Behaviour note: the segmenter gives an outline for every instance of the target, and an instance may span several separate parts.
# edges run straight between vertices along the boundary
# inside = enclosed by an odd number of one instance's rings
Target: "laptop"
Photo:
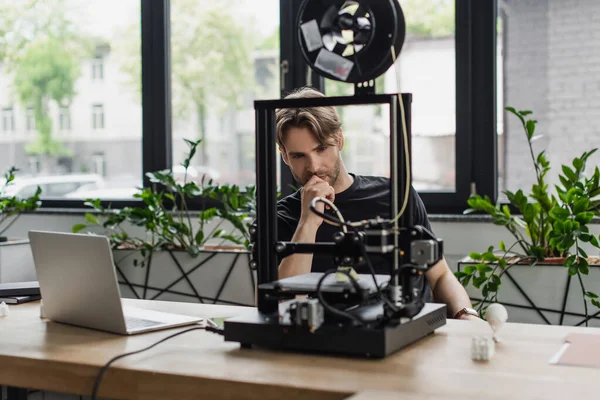
[[[45,316],[53,321],[125,335],[141,333],[203,322],[203,318],[193,317],[124,306],[121,299],[110,243],[107,237],[94,235],[36,231],[29,231],[29,237],[36,271],[43,303]]]

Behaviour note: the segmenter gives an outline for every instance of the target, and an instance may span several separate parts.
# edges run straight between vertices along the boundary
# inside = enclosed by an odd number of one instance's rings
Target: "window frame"
[[[102,56],[98,55],[92,59],[92,81],[100,81],[104,80],[104,59]]]
[[[6,134],[9,133],[14,133],[16,129],[15,130],[15,126],[14,107],[10,106],[11,107],[4,107],[2,110],[2,132]]]
[[[94,131],[101,130],[105,129],[105,123],[104,104],[92,104],[92,130]]]
[[[69,106],[61,106],[60,105],[58,114],[59,118],[59,131],[64,132],[69,132],[71,131],[71,127],[70,108]]]
[[[455,33],[456,65],[456,183],[454,192],[420,192],[429,214],[458,214],[467,208],[467,198],[474,193],[486,195],[496,201],[498,194],[497,169],[496,94],[496,31],[497,1],[456,0]],[[172,132],[170,42],[170,0],[141,1],[142,136],[142,168],[144,188],[150,183],[144,174],[172,167]],[[308,83],[319,90],[324,90],[324,79],[309,69],[296,42],[297,34],[295,27],[297,13],[302,0],[280,0],[280,88],[282,97],[291,91]],[[81,200],[44,199],[42,207],[55,208],[86,208]],[[293,178],[288,168],[282,162],[280,187],[284,195],[293,182]],[[140,201],[134,199],[114,201],[107,199],[102,202],[115,208],[140,205]],[[199,203],[190,205],[190,209],[200,209]]]

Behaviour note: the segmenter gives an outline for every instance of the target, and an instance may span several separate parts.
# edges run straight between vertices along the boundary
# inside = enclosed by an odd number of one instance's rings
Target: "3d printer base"
[[[446,323],[446,305],[442,304],[427,303],[418,315],[412,319],[396,326],[392,326],[378,329],[331,325],[324,324],[312,334],[307,328],[281,324],[277,316],[263,314],[258,312],[226,320],[224,324],[224,337],[226,341],[240,342],[243,347],[261,347],[282,350],[287,350],[311,353],[320,353],[339,354],[348,356],[382,358],[393,353],[410,344],[430,334]]]

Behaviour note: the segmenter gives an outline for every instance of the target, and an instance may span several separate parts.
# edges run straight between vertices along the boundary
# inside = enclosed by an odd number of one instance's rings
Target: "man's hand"
[[[310,205],[313,199],[317,197],[323,197],[333,202],[335,197],[335,192],[333,187],[329,185],[329,183],[315,175],[310,178],[310,180],[302,187],[301,196],[301,202],[302,206],[300,219],[299,221],[299,225],[311,226],[317,229],[322,223],[324,219],[310,210]],[[325,205],[321,202],[319,202],[316,207],[319,212],[324,212]]]

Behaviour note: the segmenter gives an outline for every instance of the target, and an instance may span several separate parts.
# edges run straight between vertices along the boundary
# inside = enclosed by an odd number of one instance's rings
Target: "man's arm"
[[[293,276],[310,273],[311,271],[313,255],[311,252],[307,254],[293,254],[283,259],[279,266],[279,279],[282,279]],[[291,242],[315,243],[316,239],[316,235],[319,225],[315,225],[308,222],[306,223],[301,222],[295,232],[292,238]]]
[[[472,307],[470,299],[464,288],[456,278],[450,269],[444,258],[426,272],[426,276],[432,289],[435,302],[444,303],[448,306],[448,312],[450,317],[454,316],[458,311],[465,307]],[[467,319],[470,317],[466,315],[462,318]]]
[[[335,197],[335,192],[332,186],[315,175],[302,187],[301,194],[301,213],[297,227],[291,241],[294,242],[315,243],[317,231],[324,219],[310,210],[310,204],[314,198],[321,197],[333,201]],[[281,279],[302,274],[310,273],[312,265],[313,254],[292,254],[282,260],[279,266],[279,279]],[[324,211],[324,205],[320,202],[316,207],[322,214]]]

